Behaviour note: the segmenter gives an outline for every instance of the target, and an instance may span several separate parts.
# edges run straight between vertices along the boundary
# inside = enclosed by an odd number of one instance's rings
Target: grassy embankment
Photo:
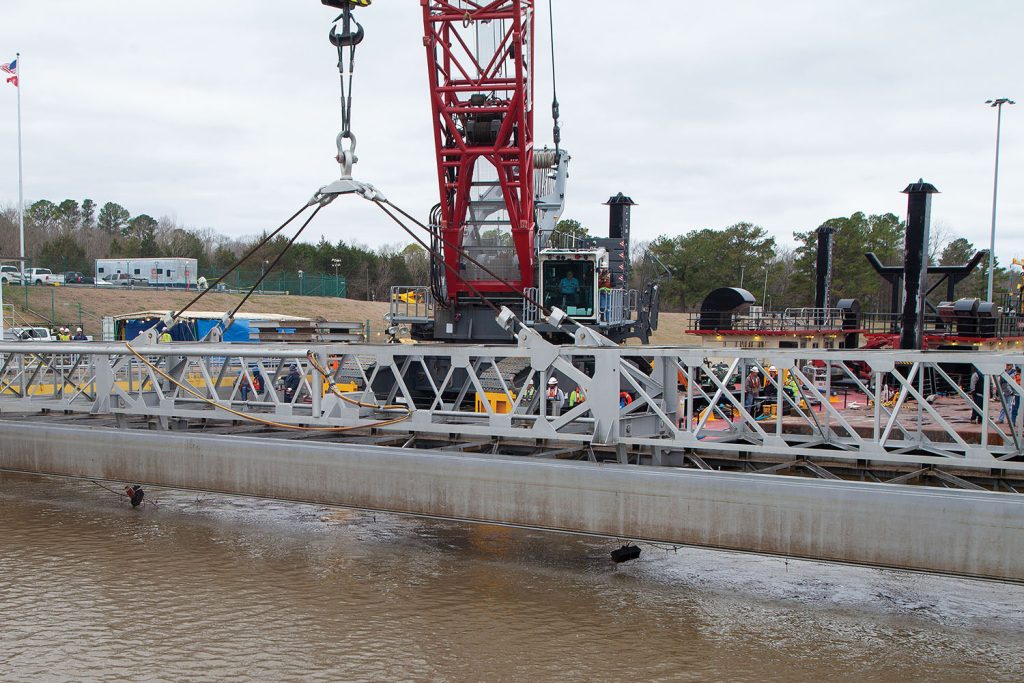
[[[9,286],[4,288],[4,303],[14,304],[17,321],[76,327],[80,322],[88,334],[98,334],[102,317],[131,313],[136,311],[178,309],[194,297],[195,292],[138,289],[79,287]],[[251,313],[275,313],[335,321],[369,322],[374,341],[382,341],[383,317],[389,307],[383,302],[370,302],[338,298],[255,294],[248,300],[242,310]],[[685,334],[688,318],[681,314],[661,313],[660,327],[652,340],[652,344],[699,346],[699,338]],[[205,311],[225,311],[237,304],[242,295],[210,292],[194,308]]]

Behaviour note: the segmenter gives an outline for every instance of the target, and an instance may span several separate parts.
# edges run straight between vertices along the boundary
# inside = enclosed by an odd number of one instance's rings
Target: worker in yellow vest
[[[168,328],[165,327],[159,338],[159,343],[168,343],[172,341],[172,337]]]
[[[571,409],[586,400],[584,392],[581,387],[577,387],[571,391],[568,400],[568,407]]]

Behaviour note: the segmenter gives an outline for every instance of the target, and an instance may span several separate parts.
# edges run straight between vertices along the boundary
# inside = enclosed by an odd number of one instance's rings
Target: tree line
[[[703,228],[632,245],[631,287],[638,288],[667,267],[671,275],[663,280],[661,290],[662,311],[697,311],[704,297],[716,287],[741,285],[770,309],[813,306],[817,239],[814,229],[793,232],[794,247],[781,245],[762,226],[744,222],[722,228]],[[95,259],[170,256],[196,258],[200,275],[219,276],[267,235],[231,239],[210,228],[185,227],[170,218],[131,213],[119,203],[66,199],[57,203],[45,199],[32,203],[26,210],[25,225],[28,265],[93,273]],[[418,244],[367,247],[343,240],[333,243],[322,237],[318,243],[298,242],[285,252],[271,273],[338,274],[346,279],[350,298],[386,300],[392,285],[425,285],[429,277],[429,256]],[[873,215],[857,212],[850,216],[830,219],[823,224],[834,229],[832,299],[857,298],[865,311],[888,311],[890,287],[875,273],[863,254],[873,251],[885,265],[902,265],[905,224],[892,213]],[[938,224],[931,232],[930,262],[948,266],[967,263],[977,250],[975,245]],[[260,276],[287,246],[288,239],[279,235],[260,248],[244,265],[250,280]],[[18,242],[18,219],[15,207],[0,208],[0,239],[11,257]],[[957,296],[985,298],[988,259],[958,287]],[[997,295],[1015,289],[1017,279],[997,262],[995,277]],[[573,219],[563,219],[556,230],[572,238],[588,237],[589,230]]]
[[[185,226],[168,217],[155,218],[145,212],[135,215],[117,202],[108,202],[99,207],[92,199],[58,201],[38,200],[25,208],[26,267],[46,267],[58,272],[69,271],[94,272],[95,260],[101,258],[136,258],[170,256],[197,259],[197,271],[209,280],[224,272],[266,237],[267,233],[249,237],[229,238],[208,227],[200,228]],[[285,252],[268,277],[278,272],[339,275],[346,278],[350,298],[386,300],[391,285],[427,283],[430,260],[418,245],[369,247],[343,241],[332,243],[322,237],[317,244],[298,242]],[[260,276],[286,247],[288,239],[279,235],[255,252],[242,267],[249,281]],[[5,246],[0,256],[16,256],[19,242],[17,207],[0,207],[0,239]]]
[[[698,311],[704,297],[718,287],[741,285],[753,294],[759,303],[772,310],[814,306],[817,239],[815,229],[793,232],[795,247],[782,246],[762,227],[749,223],[740,223],[721,229],[708,228],[693,230],[679,236],[661,236],[649,243],[637,245],[632,257],[632,286],[637,287],[660,270],[647,252],[657,257],[672,273],[661,286],[662,311]],[[863,311],[889,311],[891,287],[874,271],[864,254],[873,251],[884,265],[903,266],[905,224],[892,213],[873,215],[857,212],[848,217],[833,218],[822,224],[836,230],[833,237],[831,305],[843,297],[859,299]],[[962,236],[951,240],[950,230],[940,224],[932,228],[928,261],[934,265],[961,265],[967,263],[979,249]],[[986,298],[987,259],[983,259],[982,264],[957,287],[956,296]],[[1014,290],[1019,279],[999,264],[996,259],[994,295],[996,299]],[[932,296],[932,300],[945,296],[945,287],[939,287]],[[930,287],[940,276],[929,276]]]

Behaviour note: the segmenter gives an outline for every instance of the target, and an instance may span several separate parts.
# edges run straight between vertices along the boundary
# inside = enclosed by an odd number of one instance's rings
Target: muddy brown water
[[[93,483],[0,473],[0,681],[166,680],[365,681],[399,680],[932,681],[1024,681],[1024,586],[695,549],[646,548],[640,560],[616,566],[607,557],[614,543],[600,539],[152,488],[139,509]]]

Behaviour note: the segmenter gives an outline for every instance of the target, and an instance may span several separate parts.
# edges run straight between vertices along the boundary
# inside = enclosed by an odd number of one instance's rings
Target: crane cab
[[[604,248],[573,250],[551,249],[539,252],[539,298],[544,308],[558,307],[580,322],[596,324],[602,312],[601,287],[602,278],[606,279],[609,266],[609,256]]]

